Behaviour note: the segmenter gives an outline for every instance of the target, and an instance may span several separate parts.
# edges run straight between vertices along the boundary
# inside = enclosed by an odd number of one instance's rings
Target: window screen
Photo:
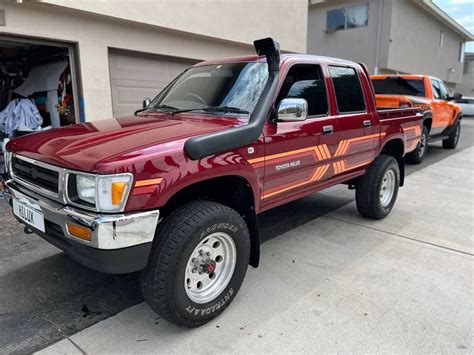
[[[361,86],[355,69],[344,67],[330,66],[329,68],[336,95],[338,109],[340,113],[365,111],[365,102]]]
[[[302,98],[306,100],[308,104],[308,116],[324,115],[328,113],[328,103],[324,79],[320,66],[314,65],[293,65],[290,69],[282,85],[277,101],[278,103],[285,98]]]

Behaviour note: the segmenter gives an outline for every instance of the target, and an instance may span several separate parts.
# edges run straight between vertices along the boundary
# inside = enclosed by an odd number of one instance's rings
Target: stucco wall
[[[363,1],[340,1],[336,0],[316,4],[309,7],[308,16],[308,28],[307,49],[308,53],[322,55],[337,57],[365,63],[368,67],[370,73],[374,72],[376,65],[378,32],[380,27],[381,33],[389,33],[389,29],[390,23],[386,21],[379,21],[379,16],[381,9],[381,1],[377,0]],[[349,3],[362,4],[369,3],[368,26],[354,28],[326,33],[326,14],[328,10],[340,8]],[[379,66],[385,66],[387,55],[388,43],[384,44],[380,42],[379,61]],[[388,5],[384,7],[383,11],[387,11]]]
[[[284,50],[299,52],[305,52],[307,17],[307,0],[163,0],[117,1],[111,0],[41,0],[42,2],[70,8],[158,26],[200,34],[223,39],[247,43],[251,43],[255,39],[271,35],[278,40]]]
[[[429,14],[412,0],[373,0],[363,1],[331,0],[310,6],[308,14],[308,53],[334,56],[365,63],[368,67],[370,72],[374,74],[378,53],[378,66],[381,73],[395,72],[425,74],[436,76],[445,81],[453,83],[460,83],[462,74],[462,65],[459,61],[459,45],[462,40],[460,36]],[[326,23],[326,14],[328,10],[341,7],[349,3],[369,4],[368,26],[338,31],[331,33],[325,33]],[[444,32],[444,47],[439,49],[439,38],[441,28]],[[454,68],[454,72],[449,72],[449,68]],[[376,35],[380,27],[380,36]],[[377,52],[377,42],[379,48]]]
[[[202,59],[216,58],[249,54],[254,54],[253,45],[215,39],[172,30],[163,29],[153,26],[105,17],[83,12],[69,10],[61,7],[35,3],[27,3],[12,5],[10,1],[0,1],[0,9],[5,9],[6,26],[0,26],[0,35],[26,36],[74,43],[78,52],[80,73],[82,78],[82,85],[86,120],[91,121],[112,116],[112,105],[108,57],[108,48],[118,48],[183,58]]]
[[[463,64],[459,62],[459,46],[462,38],[410,0],[399,0],[393,2],[390,50],[388,64],[388,68],[402,72],[432,75],[450,83],[460,83],[462,79],[462,70]],[[440,29],[444,31],[444,43],[443,48],[439,48]],[[454,72],[450,72],[449,68],[454,68]]]
[[[455,91],[460,93],[464,96],[470,97],[474,97],[474,53],[466,53],[465,59],[466,65],[466,72],[463,71],[462,83],[457,85]]]

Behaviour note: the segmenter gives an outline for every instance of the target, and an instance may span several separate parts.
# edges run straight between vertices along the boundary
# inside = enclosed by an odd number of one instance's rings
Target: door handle
[[[363,121],[363,125],[366,129],[367,128],[372,126],[372,122],[369,120],[365,120]]]
[[[328,134],[333,134],[334,132],[334,127],[331,125],[326,125],[328,126],[323,126],[322,128],[323,134],[327,135]]]

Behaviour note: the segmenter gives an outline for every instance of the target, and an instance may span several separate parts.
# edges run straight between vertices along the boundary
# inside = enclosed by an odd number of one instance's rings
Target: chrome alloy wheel
[[[380,200],[381,204],[383,207],[387,207],[390,203],[394,194],[396,181],[395,174],[393,170],[387,170],[384,175],[382,181],[380,189]]]
[[[228,234],[221,232],[216,232],[203,239],[197,246],[192,253],[186,265],[184,283],[185,290],[188,297],[195,303],[202,304],[212,301],[226,288],[232,277],[235,268],[237,257],[237,253],[234,241]]]

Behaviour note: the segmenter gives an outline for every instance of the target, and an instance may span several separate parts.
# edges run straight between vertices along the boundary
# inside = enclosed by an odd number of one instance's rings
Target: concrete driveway
[[[474,148],[470,147],[411,174],[400,191],[397,203],[391,214],[383,221],[369,221],[358,216],[354,202],[346,203],[349,195],[347,190],[339,186],[320,194],[319,202],[329,199],[341,203],[341,207],[288,229],[282,234],[278,232],[262,246],[261,268],[250,270],[237,298],[222,316],[200,328],[190,330],[179,328],[161,319],[145,303],[140,303],[71,336],[43,350],[40,354],[81,353],[238,353],[353,352],[430,353],[473,352],[473,224]],[[293,207],[310,208],[307,201],[294,203]],[[277,211],[261,218],[282,218]]]

